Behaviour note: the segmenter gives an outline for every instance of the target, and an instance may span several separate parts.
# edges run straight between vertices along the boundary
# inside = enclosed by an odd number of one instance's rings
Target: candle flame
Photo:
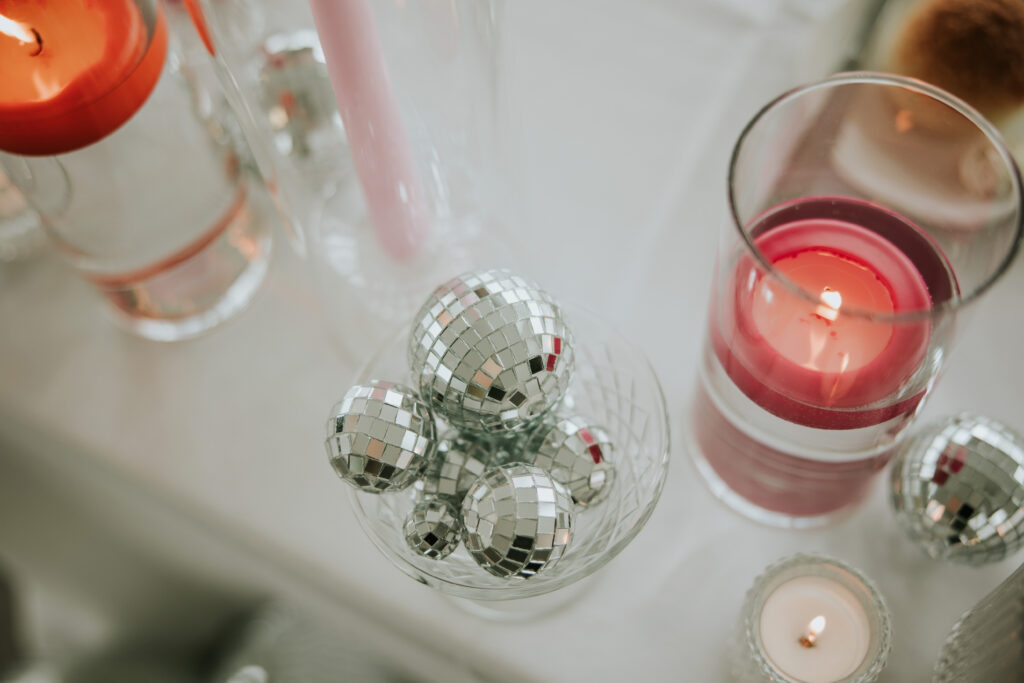
[[[29,26],[20,22],[15,21],[1,14],[0,15],[0,33],[13,38],[23,44],[30,44],[35,46],[34,50],[31,52],[31,56],[36,56],[43,50],[42,40],[38,32]]]
[[[806,648],[814,647],[818,636],[825,630],[826,620],[824,616],[819,615],[809,622],[807,634],[803,635],[799,639],[800,644]]]
[[[829,321],[834,321],[837,319],[842,302],[842,297],[840,293],[826,286],[820,296],[821,304],[816,309],[815,314]]]
[[[37,43],[36,35],[31,28],[19,22],[10,19],[0,14],[0,32],[17,40],[23,43]]]

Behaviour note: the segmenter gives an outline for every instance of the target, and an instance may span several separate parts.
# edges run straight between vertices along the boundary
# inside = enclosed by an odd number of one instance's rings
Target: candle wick
[[[805,648],[811,648],[815,646],[816,642],[816,636],[812,633],[803,635],[798,639],[800,644]]]
[[[36,45],[36,49],[29,56],[38,56],[42,52],[43,48],[43,42],[40,34],[36,29],[32,28],[31,31],[35,38]]]

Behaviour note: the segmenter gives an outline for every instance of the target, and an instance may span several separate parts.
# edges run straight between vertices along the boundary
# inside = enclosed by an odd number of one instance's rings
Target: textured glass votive
[[[824,556],[799,554],[781,560],[769,566],[756,580],[746,597],[733,662],[733,678],[738,682],[768,681],[783,683],[868,683],[876,680],[886,663],[892,644],[892,630],[888,606],[871,581],[857,570],[838,560]]]
[[[1019,681],[1024,674],[1024,565],[957,621],[948,637],[937,662],[933,683],[987,683]]]

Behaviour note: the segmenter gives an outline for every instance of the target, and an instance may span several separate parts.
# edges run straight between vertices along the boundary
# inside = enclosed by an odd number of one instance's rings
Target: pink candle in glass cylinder
[[[920,366],[928,346],[930,331],[927,320],[902,322],[892,319],[894,314],[930,310],[932,300],[926,282],[915,265],[896,245],[873,231],[848,221],[830,218],[805,218],[777,225],[758,233],[752,241],[779,277],[771,276],[751,254],[740,258],[713,326],[713,341],[717,357],[740,390],[768,412],[797,424],[821,428],[846,429],[878,424],[914,406],[920,397],[910,397],[914,404],[883,405],[886,398],[895,394]]]
[[[824,197],[789,202],[767,212],[749,232],[760,257],[747,251],[739,257],[711,309],[710,336],[712,352],[733,387],[769,418],[790,423],[792,429],[853,430],[872,427],[913,414],[925,391],[907,392],[906,386],[925,360],[932,331],[928,315],[935,304],[955,296],[955,282],[940,251],[916,226],[900,216],[867,202]],[[743,416],[722,414],[717,399],[702,392],[696,404],[695,435],[710,468],[730,489],[758,507],[801,518],[827,514],[863,498],[876,472],[888,462],[890,452],[868,451],[861,456],[818,454],[807,448],[799,454],[781,451],[745,431],[748,423]]]

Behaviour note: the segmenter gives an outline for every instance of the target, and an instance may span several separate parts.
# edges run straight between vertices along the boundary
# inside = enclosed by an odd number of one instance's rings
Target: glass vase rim
[[[802,96],[822,89],[847,85],[862,84],[899,88],[927,96],[956,111],[979,130],[997,152],[1008,173],[1015,198],[1015,228],[1012,241],[1002,259],[986,278],[969,292],[959,294],[930,308],[888,313],[843,306],[843,314],[878,322],[911,323],[938,318],[961,309],[976,300],[993,286],[1011,267],[1024,241],[1024,188],[1019,168],[997,128],[969,104],[955,95],[921,80],[896,74],[868,71],[846,71],[789,89],[764,104],[743,127],[731,151],[727,174],[727,196],[732,227],[738,232],[745,251],[755,258],[759,268],[789,291],[813,306],[821,305],[820,295],[806,290],[778,271],[755,244],[740,217],[734,183],[740,153],[746,140],[763,117],[778,106]],[[840,197],[867,203],[875,204],[863,198]],[[892,214],[891,209],[879,203],[878,208]]]

